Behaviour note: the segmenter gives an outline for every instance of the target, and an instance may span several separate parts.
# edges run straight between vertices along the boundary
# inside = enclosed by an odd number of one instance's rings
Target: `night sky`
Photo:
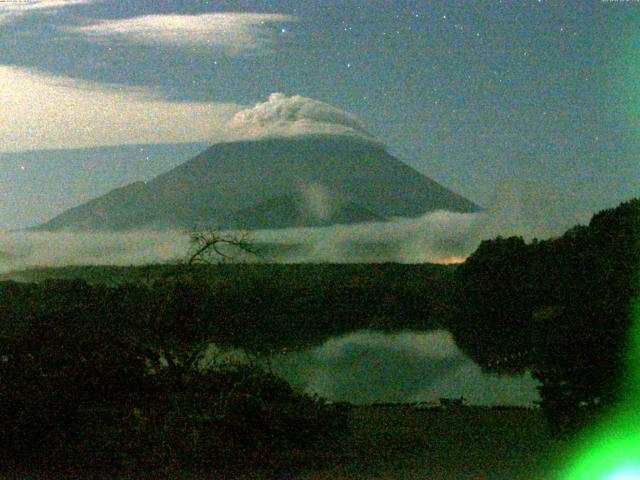
[[[586,222],[593,212],[640,194],[639,125],[640,114],[640,2],[586,0],[569,2],[533,1],[281,1],[260,2],[47,0],[39,2],[0,2],[0,153],[0,228],[20,227],[122,183],[146,177],[189,157],[198,146],[224,139],[224,128],[237,111],[265,101],[275,92],[315,99],[356,115],[369,133],[384,142],[396,156],[437,181],[485,207],[502,212],[507,225],[528,235],[545,236],[559,233],[576,222]],[[110,145],[109,155],[88,155],[85,169],[77,152],[21,153],[29,150],[87,148]],[[188,144],[182,159],[179,146],[157,152],[118,145]],[[116,158],[118,168],[95,168],[95,163]],[[136,107],[153,102],[148,115],[140,115]],[[50,206],[61,190],[67,192],[62,203]]]

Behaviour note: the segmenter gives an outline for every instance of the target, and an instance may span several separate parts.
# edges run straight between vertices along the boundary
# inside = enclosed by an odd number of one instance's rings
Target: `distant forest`
[[[593,216],[588,226],[576,226],[559,238],[527,243],[520,237],[499,238],[482,242],[478,248],[454,273],[455,299],[447,325],[461,348],[485,370],[504,373],[530,370],[540,382],[541,405],[556,433],[565,434],[590,423],[604,410],[619,401],[628,380],[628,360],[637,359],[640,352],[634,350],[631,327],[640,292],[640,199],[634,199],[615,208],[602,211]]]
[[[441,265],[363,264],[287,264],[226,263],[221,264],[171,265],[153,265],[137,267],[71,267],[34,269],[8,275],[21,278],[21,282],[7,281],[0,283],[1,331],[9,333],[26,326],[29,318],[41,317],[72,303],[77,312],[90,311],[92,315],[109,315],[127,327],[147,328],[151,319],[160,315],[180,315],[183,322],[203,324],[208,336],[220,345],[247,349],[254,353],[266,354],[282,348],[297,349],[320,344],[330,337],[362,329],[391,330],[444,328],[445,310],[450,307],[454,266]]]
[[[231,479],[247,472],[293,472],[303,464],[326,461],[332,454],[321,447],[346,427],[340,407],[304,395],[253,363],[203,365],[204,354],[209,344],[244,349],[249,360],[288,349],[317,345],[332,336],[365,328],[389,331],[449,328],[462,350],[486,370],[512,375],[529,369],[540,382],[541,405],[555,434],[567,435],[594,420],[602,410],[618,401],[625,376],[626,346],[632,319],[632,301],[639,295],[637,277],[640,262],[640,199],[594,215],[589,225],[575,227],[559,238],[528,243],[519,237],[488,239],[461,266],[377,264],[343,265],[319,264],[287,265],[266,264],[160,265],[141,267],[74,267],[20,271],[21,281],[0,282],[0,453],[9,469],[20,472],[36,466],[54,478],[80,471],[123,472],[143,475],[189,469]]]

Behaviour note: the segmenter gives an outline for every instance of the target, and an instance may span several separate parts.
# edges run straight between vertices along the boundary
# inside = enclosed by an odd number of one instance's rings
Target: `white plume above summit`
[[[355,115],[318,100],[296,95],[288,97],[282,93],[272,93],[266,102],[258,103],[253,107],[238,111],[228,125],[229,135],[233,140],[241,140],[321,134],[341,135],[358,137],[371,141],[378,142],[375,138],[366,132],[363,125]]]
[[[202,102],[170,100],[159,87],[139,87],[98,83],[17,67],[0,65],[0,104],[8,121],[0,122],[0,152],[16,152],[34,150],[88,148],[111,145],[199,142],[210,144],[271,138],[321,134],[357,137],[381,144],[365,131],[362,124],[354,115],[321,101],[296,95],[289,97],[280,93],[271,94],[267,101],[251,106],[235,103],[214,101]]]

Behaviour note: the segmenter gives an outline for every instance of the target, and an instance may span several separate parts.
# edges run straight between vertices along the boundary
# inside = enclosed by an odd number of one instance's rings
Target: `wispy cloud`
[[[225,141],[250,140],[268,137],[285,137],[309,134],[329,134],[350,135],[377,141],[367,134],[356,117],[340,109],[316,100],[297,96],[287,97],[281,94],[272,94],[268,101],[249,108],[235,103],[199,102],[171,102],[157,89],[88,82],[67,77],[49,75],[38,71],[9,66],[0,66],[0,152],[13,152],[60,148],[68,149],[115,145],[196,142],[215,143]]]
[[[79,33],[94,41],[119,42],[157,46],[169,46],[206,47],[219,48],[230,54],[249,52],[257,53],[267,51],[281,30],[274,28],[280,24],[298,21],[294,16],[275,14],[238,13],[237,12],[191,15],[148,15],[119,20],[104,20],[94,24],[75,27],[65,27],[66,31]]]
[[[4,0],[0,2],[0,25],[10,22],[22,16],[30,13],[39,12],[45,13],[55,11],[69,6],[93,3],[94,0]]]
[[[99,146],[145,143],[176,143],[194,141],[216,142],[222,139],[225,126],[242,107],[231,103],[177,103],[166,100],[160,92],[153,89],[91,83],[68,78],[52,76],[16,67],[0,66],[0,151],[19,151],[58,148],[79,148]]]

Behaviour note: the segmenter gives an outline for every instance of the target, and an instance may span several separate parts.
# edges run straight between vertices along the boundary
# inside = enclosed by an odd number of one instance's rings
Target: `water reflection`
[[[330,339],[320,346],[309,350],[273,357],[272,364],[273,371],[310,393],[315,393],[335,401],[347,401],[355,403],[388,402],[406,402],[436,400],[442,397],[455,398],[463,396],[472,404],[496,404],[531,405],[539,398],[536,389],[537,382],[528,375],[512,377],[502,377],[486,374],[459,350],[448,332],[440,330],[429,332],[403,332],[391,334],[372,331],[361,331]]]

